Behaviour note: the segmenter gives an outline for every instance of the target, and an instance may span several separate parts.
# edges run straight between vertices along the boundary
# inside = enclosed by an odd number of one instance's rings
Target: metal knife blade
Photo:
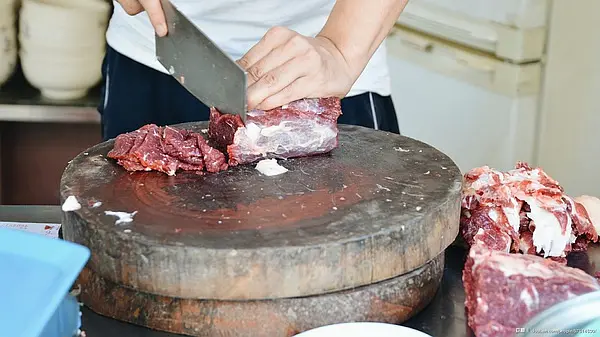
[[[176,79],[190,92],[204,104],[217,109],[222,113],[237,114],[245,121],[247,105],[247,76],[245,71],[228,55],[222,50],[168,0],[161,0],[168,28],[168,34],[163,37],[155,37],[157,59],[169,72]]]

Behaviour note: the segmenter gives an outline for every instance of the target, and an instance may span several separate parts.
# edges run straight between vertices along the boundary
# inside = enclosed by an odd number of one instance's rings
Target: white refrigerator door
[[[546,24],[548,0],[411,0],[398,21],[401,25],[473,48],[491,53],[502,59],[507,59],[517,63],[542,60],[546,38]]]
[[[532,163],[535,134],[540,70],[538,65],[529,65],[525,68],[510,65],[430,40],[422,36],[407,34],[398,29],[388,40],[388,58],[392,80],[392,93],[401,131],[404,135],[421,140],[439,149],[451,157],[464,172],[478,166],[486,165],[504,170],[512,168],[518,160]]]

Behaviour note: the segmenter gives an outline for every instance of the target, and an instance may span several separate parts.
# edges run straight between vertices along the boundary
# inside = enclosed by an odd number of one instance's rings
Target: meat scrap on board
[[[211,109],[209,127],[209,139],[208,143],[201,134],[168,126],[162,127],[152,124],[146,125],[137,130],[119,135],[115,140],[113,149],[108,153],[108,157],[114,159],[128,171],[159,171],[172,176],[179,170],[195,171],[201,174],[205,171],[213,173],[225,170],[230,166],[249,163],[266,158],[290,158],[327,153],[338,147],[338,135],[337,120],[341,114],[341,103],[340,98],[327,98],[298,100],[287,105],[267,111],[253,110],[248,112],[245,125],[238,115],[222,114],[215,109]],[[216,148],[208,144],[217,144]]]
[[[467,245],[472,245],[476,234],[482,229],[489,234],[493,233],[495,237],[510,237],[509,251],[538,255],[564,263],[569,252],[586,250],[588,242],[597,242],[600,229],[600,221],[597,217],[593,224],[588,211],[597,198],[592,198],[578,201],[565,194],[563,188],[540,168],[532,168],[525,163],[517,163],[516,168],[505,173],[485,166],[474,169],[465,174],[463,192],[460,232]],[[506,250],[501,244],[500,250]]]

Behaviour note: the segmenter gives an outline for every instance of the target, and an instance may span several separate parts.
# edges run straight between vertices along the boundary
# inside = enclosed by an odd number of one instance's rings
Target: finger
[[[310,47],[310,44],[305,37],[298,35],[294,35],[283,44],[281,44],[275,48],[264,57],[256,62],[247,70],[248,74],[248,86],[250,86],[261,78],[266,74],[276,68],[284,64],[298,55],[306,53]]]
[[[257,109],[264,110],[270,110],[284,105],[297,100],[305,98],[309,98],[309,89],[312,81],[310,77],[305,76],[299,78],[283,89],[275,94],[267,98],[257,106]]]
[[[249,109],[256,107],[269,97],[277,93],[288,86],[293,82],[299,78],[307,75],[312,64],[312,63],[305,54],[292,59],[261,77],[260,80],[256,82],[248,88],[248,105]]]
[[[255,45],[240,59],[236,62],[245,70],[248,69],[278,46],[284,43],[296,33],[284,27],[273,27],[264,35],[259,42]]]
[[[126,13],[130,15],[135,15],[143,11],[143,8],[140,3],[136,0],[119,0],[116,2],[118,2]]]
[[[164,12],[161,5],[160,0],[139,0],[141,4],[147,13],[152,24],[158,36],[162,37],[167,34],[167,27]]]

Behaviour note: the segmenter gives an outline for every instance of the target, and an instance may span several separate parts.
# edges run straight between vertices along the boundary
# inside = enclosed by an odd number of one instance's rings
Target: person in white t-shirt
[[[390,92],[390,84],[384,40],[409,0],[171,0],[173,4],[248,72],[248,109],[271,109],[301,98],[336,96],[342,98],[342,114],[338,123],[359,125],[399,133],[398,123]],[[164,125],[208,119],[209,109],[178,83],[155,58],[154,34],[161,36],[168,34],[160,0],[113,0],[114,8],[107,33],[108,46],[102,69],[103,77],[102,98],[99,110],[101,115],[104,139],[111,139],[122,133],[134,130],[148,123]]]

